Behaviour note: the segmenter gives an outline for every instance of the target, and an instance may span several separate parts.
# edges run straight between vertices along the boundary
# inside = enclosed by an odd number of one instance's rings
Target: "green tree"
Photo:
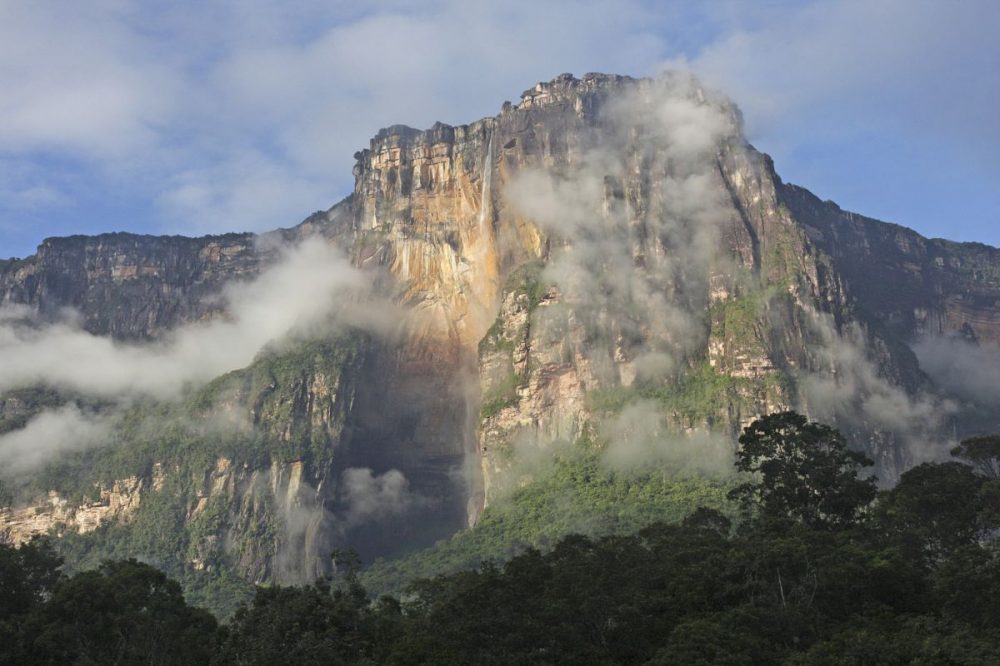
[[[47,539],[35,539],[15,548],[7,545],[0,545],[0,621],[8,620],[14,616],[24,615],[31,611],[48,597],[57,583],[63,578],[60,568],[64,562]]]
[[[301,587],[258,588],[252,606],[238,610],[230,625],[230,630],[219,660],[222,664],[263,665],[282,663],[304,664],[351,664],[378,656],[380,649],[387,649],[395,639],[391,622],[375,622],[364,589],[332,590],[327,581],[320,580],[313,584]],[[389,616],[398,615],[398,607],[383,601],[375,608]]]
[[[957,550],[933,572],[932,579],[937,605],[942,608],[947,617],[956,619],[973,627],[978,631],[996,631],[1000,613],[1000,553],[991,548],[983,548],[977,545],[967,545]]]
[[[764,620],[750,609],[738,608],[731,611],[687,619],[676,627],[668,636],[666,645],[658,651],[653,659],[647,662],[648,666],[664,666],[681,664],[693,666],[752,666],[756,664],[777,663],[781,662],[782,650],[760,633],[759,626]]]
[[[104,563],[96,570],[82,572],[57,584],[48,600],[32,617],[30,629],[31,652],[36,662],[49,663],[189,665],[209,663],[218,646],[218,625],[208,612],[188,606],[177,583],[155,568],[133,560]]]
[[[995,532],[1000,526],[1000,434],[964,439],[959,446],[951,449],[951,454],[969,464],[986,481],[979,490],[980,518],[985,534],[992,532],[995,538]]]
[[[25,636],[25,626],[30,616],[45,604],[55,587],[63,578],[61,571],[62,560],[47,540],[36,539],[17,547],[0,544],[0,663],[9,664],[24,663],[28,654]]]
[[[949,462],[940,464],[924,463],[905,472],[895,487],[881,495],[877,509],[878,523],[909,545],[937,560],[958,547],[975,542],[988,529],[983,520],[982,493],[986,480],[963,463]]]
[[[814,528],[840,527],[854,523],[877,495],[875,477],[859,478],[858,472],[874,463],[863,454],[848,449],[838,431],[826,425],[808,421],[805,417],[794,412],[784,412],[766,416],[751,423],[739,438],[740,447],[736,463],[738,471],[756,475],[754,480],[739,485],[730,493],[731,497],[740,501],[747,512],[757,511],[765,519],[798,522]]]
[[[995,481],[1000,481],[1000,435],[967,438],[950,451],[952,455],[967,462],[978,472],[985,477]]]

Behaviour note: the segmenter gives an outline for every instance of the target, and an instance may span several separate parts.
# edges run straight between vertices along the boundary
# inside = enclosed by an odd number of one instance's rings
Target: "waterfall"
[[[481,196],[481,207],[479,215],[479,230],[481,237],[485,234],[485,226],[488,214],[491,208],[492,191],[491,190],[492,182],[493,160],[493,142],[495,133],[491,131],[483,168],[483,177]]]

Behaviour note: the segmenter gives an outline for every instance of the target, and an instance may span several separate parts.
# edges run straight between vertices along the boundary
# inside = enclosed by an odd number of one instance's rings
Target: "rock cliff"
[[[0,266],[0,302],[31,304],[44,314],[51,315],[64,308],[74,308],[82,315],[85,328],[94,333],[111,335],[120,339],[153,337],[181,323],[209,317],[218,310],[211,299],[230,280],[244,278],[257,272],[261,260],[250,233],[199,238],[143,236],[121,233],[91,237],[79,236],[45,239],[34,256]]]
[[[494,117],[457,127],[439,124],[424,132],[400,125],[381,130],[356,157],[354,192],[334,207],[265,240],[238,234],[197,239],[140,237],[125,234],[46,240],[34,257],[0,264],[0,302],[27,304],[44,313],[75,307],[89,331],[121,338],[154,338],[185,322],[225,315],[212,298],[228,280],[250,278],[274,259],[273,242],[319,235],[347,250],[354,265],[376,276],[379,294],[400,306],[401,320],[394,335],[355,334],[282,355],[265,353],[249,368],[218,380],[186,403],[182,420],[196,418],[204,405],[223,406],[249,425],[238,439],[194,437],[185,451],[202,451],[179,465],[166,445],[146,446],[130,435],[129,450],[147,451],[100,490],[132,478],[136,505],[167,487],[179,499],[178,529],[186,530],[185,567],[229,566],[255,581],[301,579],[326,570],[325,553],[338,544],[360,544],[368,557],[432,542],[474,522],[485,505],[531,478],[531,462],[573,444],[610,448],[621,438],[671,440],[704,433],[731,442],[741,426],[760,414],[791,407],[834,422],[877,459],[881,477],[891,480],[961,416],[921,367],[909,345],[925,335],[957,335],[985,346],[1000,344],[1000,249],[921,238],[910,230],[854,215],[780,180],[769,158],[745,142],[737,107],[685,76],[644,79],[589,73],[579,80],[567,74],[532,88]],[[37,509],[52,518],[22,529],[28,513],[7,513],[2,520],[10,538],[57,525],[87,531],[66,509]],[[350,499],[363,489],[400,500],[389,510],[357,514]],[[13,397],[1,404],[20,424],[33,407]],[[125,521],[129,511],[109,500],[97,521]],[[648,433],[636,432],[638,422],[655,424]]]
[[[1000,249],[976,243],[957,243],[940,239],[927,239],[902,226],[882,222],[840,209],[835,203],[822,201],[805,189],[792,185],[783,185],[780,189],[781,198],[815,244],[831,257],[842,279],[853,286],[852,293],[865,316],[877,319],[894,335],[906,340],[917,336],[959,333],[968,338],[995,346],[1000,345],[1000,321],[997,305],[1000,294]]]

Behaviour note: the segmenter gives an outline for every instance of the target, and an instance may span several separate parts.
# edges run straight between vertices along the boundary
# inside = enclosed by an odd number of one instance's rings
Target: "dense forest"
[[[134,560],[106,562],[96,569],[67,575],[52,544],[40,539],[16,548],[0,547],[0,663],[13,664],[805,664],[1000,664],[1000,437],[969,438],[951,452],[954,460],[914,467],[891,489],[879,491],[865,455],[847,449],[838,431],[788,411],[759,419],[743,431],[736,464],[743,480],[728,493],[739,511],[730,515],[702,506],[680,522],[656,522],[630,535],[565,537],[544,551],[528,547],[504,563],[487,561],[477,569],[412,582],[403,595],[372,598],[363,586],[359,559],[351,551],[332,552],[337,574],[308,586],[260,588],[224,625],[206,611],[188,605],[178,584],[156,569]]]

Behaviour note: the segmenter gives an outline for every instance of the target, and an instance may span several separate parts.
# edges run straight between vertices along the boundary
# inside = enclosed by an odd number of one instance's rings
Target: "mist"
[[[0,392],[41,385],[103,402],[101,413],[84,412],[73,405],[43,412],[21,430],[0,437],[0,459],[7,473],[28,472],[58,455],[104,444],[120,411],[138,399],[174,400],[186,391],[226,373],[249,365],[265,346],[296,338],[326,334],[348,325],[383,331],[392,315],[370,297],[370,278],[350,265],[342,251],[316,238],[278,249],[278,260],[251,281],[231,281],[217,297],[224,314],[210,320],[184,324],[166,334],[161,340],[147,343],[124,343],[83,330],[77,313],[65,309],[55,321],[43,321],[27,306],[6,305],[0,311]],[[232,432],[246,427],[237,414],[208,415],[197,427]]]
[[[942,459],[952,445],[945,433],[944,423],[956,410],[955,402],[922,392],[911,394],[893,384],[879,373],[877,365],[866,353],[865,334],[859,325],[853,323],[842,332],[837,331],[829,315],[815,313],[810,324],[819,342],[816,349],[824,365],[801,378],[801,400],[807,406],[812,418],[832,423],[842,418],[855,425],[864,425],[895,434],[899,437],[911,464]]]
[[[552,249],[542,279],[555,287],[575,318],[585,324],[592,339],[611,340],[633,359],[649,359],[643,371],[661,377],[681,365],[681,361],[704,344],[707,332],[704,318],[708,303],[710,275],[727,267],[731,260],[718,250],[721,225],[732,218],[733,210],[715,163],[720,144],[739,136],[738,115],[728,103],[701,89],[691,77],[676,75],[649,81],[607,102],[602,112],[602,136],[561,165],[523,169],[512,178],[504,194],[518,213],[531,219],[552,238]],[[648,209],[638,209],[630,193],[648,190]],[[593,355],[607,354],[607,347],[580,351],[606,367],[608,362]]]
[[[608,443],[602,454],[602,462],[615,471],[634,472],[647,471],[652,468],[668,470],[675,473],[722,479],[734,474],[735,443],[725,436],[705,430],[678,432],[669,427],[662,409],[655,401],[643,400],[628,404],[618,416],[601,429]]]
[[[585,392],[630,386],[635,382],[662,384],[676,381],[708,342],[712,277],[736,274],[734,261],[721,242],[722,231],[737,215],[718,167],[720,151],[729,143],[741,145],[739,113],[730,103],[683,74],[667,74],[655,80],[645,80],[606,99],[599,110],[599,132],[565,148],[565,156],[536,167],[522,167],[509,180],[503,195],[517,213],[534,222],[549,238],[549,252],[541,280],[557,297],[533,312],[532,330],[538,347],[562,350],[562,362],[571,361]],[[598,426],[603,466],[620,473],[640,473],[654,469],[715,478],[732,474],[735,441],[704,430],[680,432],[655,401],[633,400],[615,417]],[[525,479],[543,471],[570,443],[555,437],[568,437],[565,428],[524,428],[513,435],[511,477]],[[517,487],[497,481],[497,488]]]
[[[343,519],[345,528],[349,528],[389,517],[402,515],[411,509],[425,503],[425,499],[410,489],[409,482],[400,470],[391,469],[377,476],[371,468],[349,468],[343,471],[341,479],[341,490],[343,499],[347,507]]]
[[[305,334],[322,324],[348,303],[347,295],[363,289],[366,283],[360,272],[350,266],[343,253],[319,240],[308,240],[284,251],[280,260],[252,281],[230,283],[219,297],[225,308],[225,315],[209,321],[186,324],[167,334],[162,341],[143,344],[123,343],[82,330],[75,314],[68,310],[56,323],[45,324],[34,321],[24,308],[4,308],[0,314],[0,392],[41,384],[103,398],[126,398],[139,396],[173,398],[190,385],[202,383],[222,374],[248,365],[265,344],[288,334]]]
[[[1000,406],[1000,348],[983,346],[959,338],[935,336],[923,338],[911,346],[918,359],[922,370],[928,374],[934,382],[953,395],[967,402],[987,406]]]
[[[34,471],[56,456],[73,451],[78,451],[100,445],[106,441],[111,432],[111,421],[108,417],[85,411],[73,403],[57,409],[44,412],[31,419],[24,428],[0,436],[0,467],[5,475],[14,475]]]
[[[731,103],[681,73],[637,85],[635,90],[615,97],[601,110],[601,135],[586,147],[568,146],[566,162],[520,170],[504,192],[516,211],[535,222],[551,239],[551,252],[542,279],[558,291],[560,307],[539,308],[534,314],[538,330],[582,324],[588,334],[566,354],[586,361],[586,390],[631,386],[634,381],[664,383],[675,381],[705,349],[709,335],[708,314],[717,280],[729,290],[759,290],[767,285],[757,284],[723,242],[722,231],[739,216],[719,171],[720,153],[728,146],[742,146],[740,114]],[[816,346],[816,360],[792,371],[798,391],[788,401],[814,418],[898,438],[910,463],[939,458],[948,446],[943,425],[956,408],[953,402],[923,393],[909,393],[882,374],[874,357],[880,342],[856,325],[838,331],[831,319],[808,302],[800,304],[806,313],[808,336]],[[731,442],[715,441],[715,436],[671,433],[654,403],[633,400],[616,419],[602,427],[601,436],[609,442],[605,463],[617,469],[638,469],[644,465],[689,468],[711,476],[731,466]],[[1000,363],[983,362],[979,391],[985,391],[988,372]],[[515,451],[533,448],[515,443]]]

